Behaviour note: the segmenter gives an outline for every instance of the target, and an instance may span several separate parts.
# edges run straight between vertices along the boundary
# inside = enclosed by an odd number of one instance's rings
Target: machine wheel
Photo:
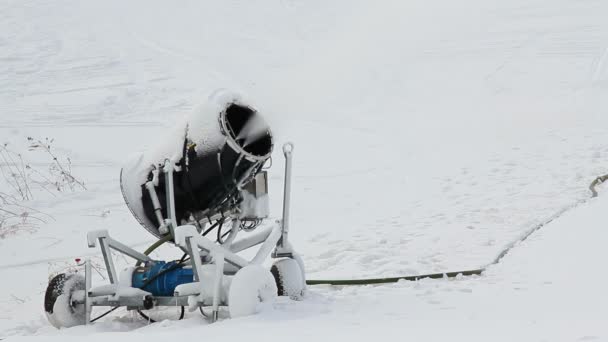
[[[44,302],[44,306],[45,312],[50,323],[57,328],[65,328],[80,325],[84,325],[86,320],[86,308],[84,304],[75,304],[73,301],[73,296],[78,290],[84,299],[85,281],[83,276],[79,274],[59,274],[50,281],[47,287]]]
[[[229,291],[228,298],[228,306],[231,318],[233,318],[251,315],[260,311],[260,303],[269,302],[276,298],[277,294],[277,288],[272,274],[266,269],[259,265],[248,265],[238,271],[232,280]]]
[[[278,295],[281,296],[288,296],[294,300],[302,300],[305,290],[305,281],[302,276],[302,271],[300,266],[296,260],[289,258],[281,259],[275,262],[271,268],[271,272],[274,277],[276,283]]]

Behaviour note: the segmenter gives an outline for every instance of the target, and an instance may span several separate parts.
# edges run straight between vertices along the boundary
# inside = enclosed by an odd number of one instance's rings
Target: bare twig
[[[54,140],[46,138],[44,142],[28,137],[28,141],[30,141],[29,150],[41,150],[48,154],[53,159],[53,165],[49,169],[50,173],[56,172],[59,173],[59,180],[54,183],[58,191],[61,191],[63,185],[67,185],[71,191],[74,191],[76,185],[85,190],[87,189],[83,181],[79,180],[73,175],[71,165],[71,158],[66,158],[65,166],[53,152],[51,144]]]
[[[0,240],[20,232],[32,232],[36,230],[37,226],[34,221],[41,223],[46,223],[47,221],[36,215],[31,214],[32,209],[25,207],[14,201],[11,201],[10,198],[2,197],[2,206],[0,206]]]
[[[27,200],[31,199],[31,193],[27,184],[27,178],[24,169],[20,169],[18,165],[11,156],[15,153],[8,149],[8,143],[4,143],[0,148],[0,156],[3,162],[0,166],[0,172],[9,185],[16,191],[23,200]]]
[[[22,203],[34,198],[33,188],[39,188],[56,197],[55,191],[61,192],[68,188],[73,192],[78,188],[86,189],[84,182],[73,175],[71,158],[60,159],[52,147],[53,139],[36,140],[28,136],[29,150],[39,150],[51,157],[52,161],[46,170],[40,170],[33,167],[22,154],[12,150],[7,143],[0,145],[0,179],[4,178],[6,186],[0,189],[0,240],[21,232],[32,232],[38,229],[38,225],[47,223],[52,217]]]
[[[12,294],[11,295],[11,296],[16,302],[21,304],[25,303],[25,300],[18,297]]]

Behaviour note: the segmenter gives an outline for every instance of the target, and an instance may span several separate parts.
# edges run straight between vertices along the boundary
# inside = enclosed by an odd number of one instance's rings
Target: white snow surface
[[[290,241],[304,258],[308,279],[395,276],[470,269],[484,266],[527,230],[589,196],[587,187],[594,177],[608,172],[608,3],[602,0],[330,1],[309,0],[231,1],[149,1],[0,0],[0,137],[39,168],[51,163],[47,155],[26,150],[26,137],[54,138],[54,152],[72,159],[74,174],[85,180],[88,190],[50,194],[39,190],[26,205],[53,217],[35,231],[0,239],[0,338],[11,340],[86,341],[159,341],[186,339],[283,341],[388,339],[498,341],[608,341],[607,246],[608,193],[577,206],[530,236],[482,276],[356,287],[311,286],[303,302],[280,298],[256,315],[209,324],[195,311],[181,321],[168,320],[149,325],[134,314],[118,310],[91,326],[56,330],[47,322],[42,306],[48,275],[74,265],[74,258],[90,257],[101,267],[100,251],[86,247],[86,231],[108,229],[114,238],[143,251],[154,239],[130,214],[120,194],[119,171],[129,155],[158,144],[167,131],[218,88],[245,94],[270,124],[277,142],[295,141]],[[280,216],[283,160],[280,148],[275,148],[269,182],[271,216]],[[154,257],[179,258],[176,252],[164,247]],[[120,268],[133,264],[119,257]],[[105,284],[98,276],[93,285]]]

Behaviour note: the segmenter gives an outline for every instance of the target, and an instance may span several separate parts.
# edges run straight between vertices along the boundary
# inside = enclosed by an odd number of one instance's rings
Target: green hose
[[[592,193],[592,197],[594,198],[598,196],[598,193],[596,189],[595,190],[596,186],[597,186],[608,180],[608,174],[596,178],[591,184],[589,187],[589,188]]]
[[[487,269],[485,268],[457,272],[439,273],[414,276],[391,277],[387,278],[352,279],[350,280],[306,280],[306,285],[320,285],[324,284],[331,285],[343,285],[347,286],[352,285],[366,285],[377,284],[394,283],[401,280],[410,281],[415,281],[427,278],[431,279],[452,278],[456,277],[459,275],[465,276],[480,275]],[[592,198],[597,197],[598,193],[596,187],[604,182],[608,181],[608,174],[598,177],[590,184],[589,188]],[[506,253],[512,249],[515,244],[512,244],[499,255],[490,265],[497,264]],[[548,221],[540,224],[530,231],[530,234],[536,231],[544,226],[553,220]],[[558,217],[566,211],[572,208],[569,208],[555,216]],[[528,234],[523,239],[527,238]]]
[[[148,255],[154,251],[156,249],[165,243],[169,241],[173,240],[173,236],[170,234],[164,236],[148,247],[143,253],[143,254]],[[140,266],[142,262],[143,261],[138,261],[135,266],[136,267]]]
[[[306,285],[320,285],[324,284],[331,285],[368,285],[377,284],[394,283],[402,280],[409,281],[417,281],[421,279],[431,279],[454,278],[460,275],[464,276],[481,275],[484,269],[473,269],[475,270],[470,270],[455,272],[439,273],[411,276],[392,277],[384,278],[353,279],[349,280],[306,280]]]
[[[173,239],[173,236],[169,234],[163,237],[147,248],[143,253],[143,254],[148,255],[163,244]]]

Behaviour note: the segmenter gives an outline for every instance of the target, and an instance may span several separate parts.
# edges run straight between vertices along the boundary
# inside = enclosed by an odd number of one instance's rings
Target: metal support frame
[[[124,306],[130,309],[136,309],[143,310],[147,309],[144,303],[144,298],[140,296],[136,297],[122,297],[117,301],[113,301],[110,296],[100,296],[91,298],[92,306],[108,306],[112,307],[119,306]],[[154,297],[155,306],[165,306],[169,307],[180,306],[188,306],[188,297]]]
[[[156,306],[188,306],[192,309],[210,305],[212,309],[212,321],[217,321],[219,314],[219,306],[228,304],[222,301],[222,288],[225,284],[224,276],[249,265],[262,263],[270,254],[273,258],[288,257],[295,259],[303,267],[302,261],[288,242],[290,205],[292,156],[294,144],[288,143],[283,146],[283,151],[286,161],[282,219],[277,221],[275,225],[268,227],[239,240],[234,239],[239,229],[239,223],[236,217],[230,235],[222,245],[200,235],[195,225],[177,225],[175,211],[173,174],[176,166],[167,158],[163,168],[167,198],[167,219],[163,218],[160,209],[160,203],[152,182],[146,183],[146,188],[149,192],[153,202],[161,233],[173,235],[175,245],[188,253],[191,259],[194,282],[177,286],[174,297],[155,297],[154,301]],[[84,299],[87,309],[86,323],[89,323],[90,310],[92,306],[126,306],[130,309],[145,309],[145,291],[132,296],[119,296],[120,289],[125,287],[120,284],[111,253],[112,249],[129,256],[141,262],[155,262],[150,257],[131,248],[111,238],[106,230],[88,232],[87,238],[89,247],[100,246],[111,285],[91,288],[91,264],[89,259],[85,263],[85,277],[86,289]],[[236,254],[257,245],[261,245],[254,257],[249,261]],[[214,267],[213,275],[209,273],[208,263],[203,264],[203,256],[210,256]],[[209,282],[211,275],[213,280]]]
[[[240,244],[234,244],[234,250],[243,250],[261,244],[260,248],[254,257],[249,261],[236,254],[229,246],[219,245],[207,238],[200,235],[195,226],[191,225],[178,226],[175,230],[175,244],[187,250],[193,263],[194,283],[190,284],[181,285],[176,288],[176,294],[182,296],[186,295],[193,297],[193,301],[199,303],[204,303],[206,298],[210,294],[205,291],[205,281],[204,281],[201,258],[201,251],[211,256],[215,267],[215,273],[213,281],[212,300],[212,322],[217,320],[219,313],[219,307],[221,303],[220,296],[220,292],[225,272],[224,264],[227,263],[234,266],[238,269],[254,264],[262,264],[265,259],[269,256],[281,237],[282,227],[278,224],[265,234],[261,234],[254,238],[246,241]]]
[[[88,246],[92,248],[96,247],[98,242],[102,253],[108,274],[109,279],[111,284],[118,284],[118,278],[111,255],[111,249],[115,250],[142,262],[153,262],[153,260],[148,256],[135,250],[134,249],[119,242],[111,238],[107,230],[90,231],[87,235]]]

